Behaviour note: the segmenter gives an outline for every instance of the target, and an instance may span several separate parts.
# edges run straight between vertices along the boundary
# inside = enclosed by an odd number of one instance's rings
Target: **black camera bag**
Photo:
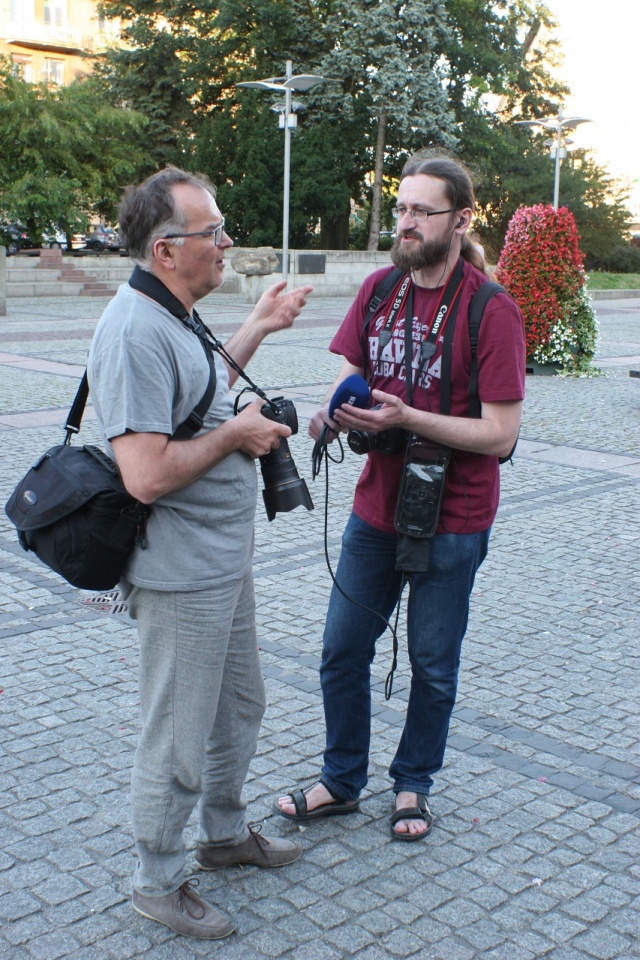
[[[25,550],[34,552],[47,566],[74,586],[91,590],[107,590],[116,585],[137,539],[141,544],[149,509],[127,493],[114,462],[95,446],[74,446],[62,444],[51,448],[38,460],[16,487],[5,508],[6,513],[17,528],[19,541]]]

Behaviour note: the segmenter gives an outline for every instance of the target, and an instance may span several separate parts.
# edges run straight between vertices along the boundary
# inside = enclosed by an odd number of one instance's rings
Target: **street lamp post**
[[[551,148],[551,155],[555,160],[554,193],[553,207],[557,211],[559,204],[559,184],[561,159],[567,154],[563,143],[563,137],[566,130],[574,129],[583,122],[591,122],[588,118],[572,117],[564,117],[562,107],[560,105],[557,117],[551,117],[541,120],[531,120],[515,121],[515,125],[530,126],[539,126],[555,131],[555,138],[548,140],[544,143]],[[565,143],[571,143],[565,139]]]
[[[291,130],[297,126],[297,116],[296,111],[301,105],[292,101],[292,90],[305,91],[328,79],[317,75],[292,75],[292,61],[286,60],[286,75],[280,78],[276,77],[258,81],[239,82],[236,86],[241,87],[284,92],[285,97],[284,102],[271,107],[280,114],[279,126],[284,129],[284,181],[283,206],[282,274],[282,280],[288,279],[289,253],[289,205],[290,183],[290,146]]]

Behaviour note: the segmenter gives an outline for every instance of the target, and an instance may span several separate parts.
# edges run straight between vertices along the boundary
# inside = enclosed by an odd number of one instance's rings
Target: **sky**
[[[576,146],[594,149],[597,161],[613,176],[631,184],[632,196],[630,208],[635,217],[640,220],[640,107],[638,101],[638,57],[640,41],[640,3],[635,0],[547,0],[546,4],[559,25],[555,35],[560,41],[565,60],[558,75],[570,85],[571,93],[563,107],[565,116],[587,117],[593,122],[582,124],[570,135]]]

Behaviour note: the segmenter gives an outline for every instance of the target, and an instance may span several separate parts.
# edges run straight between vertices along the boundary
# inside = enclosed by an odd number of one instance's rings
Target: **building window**
[[[34,22],[35,13],[34,12],[34,0],[9,0],[9,17],[11,22],[21,22],[26,21],[31,23]]]
[[[14,75],[19,77],[28,83],[33,81],[32,59],[30,56],[18,54],[12,54],[13,70]]]
[[[45,82],[50,84],[63,85],[64,81],[64,61],[50,58],[45,58],[44,65],[44,72]]]
[[[66,23],[66,0],[44,0],[44,21],[46,25],[56,27],[63,27]]]

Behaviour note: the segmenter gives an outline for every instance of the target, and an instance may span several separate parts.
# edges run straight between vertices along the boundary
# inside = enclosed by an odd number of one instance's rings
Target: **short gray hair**
[[[149,270],[151,266],[153,244],[158,238],[170,233],[178,233],[184,231],[186,225],[184,217],[173,197],[172,188],[178,184],[186,184],[203,188],[215,199],[216,193],[215,187],[205,175],[189,173],[174,166],[169,166],[137,185],[127,186],[119,211],[119,228],[121,241],[131,257],[142,267]],[[175,239],[174,244],[179,245],[183,244],[183,239]]]

